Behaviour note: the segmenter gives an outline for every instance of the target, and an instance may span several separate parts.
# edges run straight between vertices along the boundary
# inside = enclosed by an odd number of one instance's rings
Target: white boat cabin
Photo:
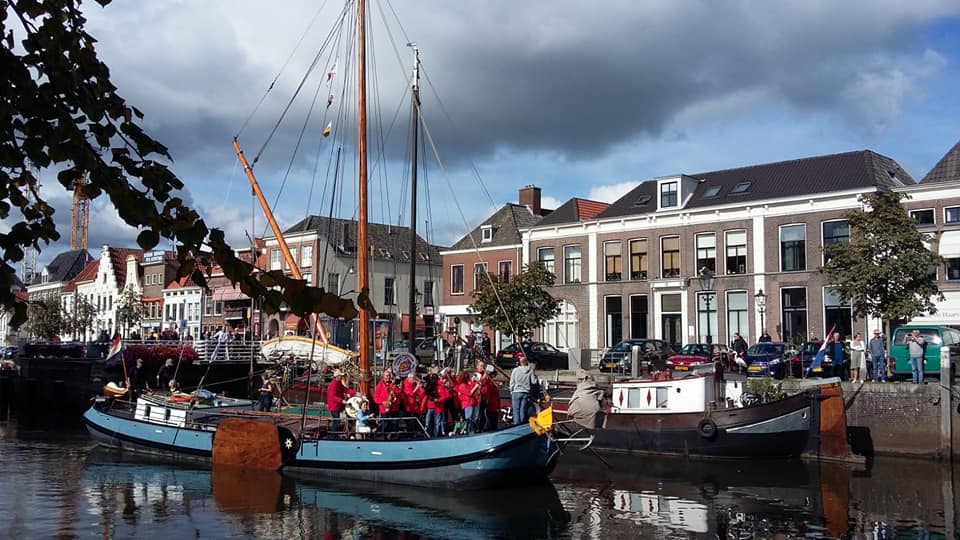
[[[740,407],[746,381],[745,377],[727,374],[721,384],[717,386],[713,372],[703,375],[692,374],[684,378],[655,380],[632,380],[613,383],[611,412],[616,413],[656,414],[673,413],[689,413],[704,412],[709,409]],[[718,391],[723,394],[718,396]]]
[[[188,409],[179,404],[167,403],[161,400],[141,397],[137,399],[136,409],[134,417],[136,420],[168,426],[185,427]]]

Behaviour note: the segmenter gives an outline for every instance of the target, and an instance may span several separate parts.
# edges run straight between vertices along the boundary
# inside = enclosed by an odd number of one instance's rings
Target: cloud
[[[551,196],[541,196],[541,207],[545,209],[549,209],[553,210],[558,208],[565,202]]]
[[[587,198],[593,200],[604,202],[611,203],[626,195],[629,191],[638,186],[641,182],[631,181],[608,185],[592,186]]]

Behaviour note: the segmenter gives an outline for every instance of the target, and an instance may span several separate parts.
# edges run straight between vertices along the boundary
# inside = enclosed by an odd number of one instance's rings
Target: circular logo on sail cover
[[[417,365],[417,360],[415,356],[408,352],[404,352],[397,355],[393,364],[393,370],[400,378],[405,377],[416,369]]]

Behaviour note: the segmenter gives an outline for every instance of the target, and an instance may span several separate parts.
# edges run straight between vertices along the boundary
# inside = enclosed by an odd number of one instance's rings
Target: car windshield
[[[641,345],[641,342],[627,341],[623,341],[614,346],[612,351],[617,352],[624,352],[628,351],[635,345]]]
[[[783,354],[784,350],[784,344],[759,343],[752,346],[748,349],[747,354],[761,355],[764,354]]]
[[[679,352],[680,355],[703,356],[708,356],[707,346],[703,344],[688,344],[683,347]]]
[[[924,341],[936,345],[940,345],[940,338],[935,328],[919,328],[919,332]],[[893,343],[898,345],[901,344],[905,344],[907,336],[912,334],[913,328],[900,328],[895,332]]]

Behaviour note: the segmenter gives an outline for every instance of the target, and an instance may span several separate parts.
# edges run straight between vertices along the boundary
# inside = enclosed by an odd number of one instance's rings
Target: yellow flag
[[[328,137],[331,133],[332,129],[332,122],[329,122],[323,131],[323,135],[324,137]]]
[[[543,410],[534,417],[529,418],[529,423],[534,432],[538,435],[542,435],[551,430],[553,421],[552,416],[552,407],[548,407]]]

